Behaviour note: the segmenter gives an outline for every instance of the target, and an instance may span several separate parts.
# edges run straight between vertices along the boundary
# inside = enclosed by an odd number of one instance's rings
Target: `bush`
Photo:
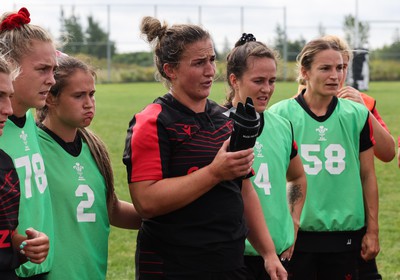
[[[97,83],[107,83],[148,82],[154,82],[156,70],[154,66],[144,66],[132,63],[122,62],[121,59],[125,56],[120,56],[111,63],[110,74],[108,71],[107,59],[98,59],[84,55],[76,55],[80,58],[94,66],[97,70]],[[400,61],[391,60],[371,59],[369,63],[370,69],[370,81],[400,81]],[[284,71],[286,74],[286,81],[291,81],[295,82],[297,77],[297,68],[295,62],[288,62],[285,67],[281,59],[278,63],[278,71],[277,75],[278,81],[282,81],[284,78]],[[215,81],[226,81],[226,65],[225,61],[218,61],[216,71]],[[144,65],[149,64],[149,58],[148,53],[142,53],[136,56],[137,59],[141,58]],[[132,59],[133,55],[126,56],[124,57]]]

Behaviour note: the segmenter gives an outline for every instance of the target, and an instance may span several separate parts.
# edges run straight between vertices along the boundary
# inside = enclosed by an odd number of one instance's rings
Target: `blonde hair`
[[[325,40],[327,41],[336,43],[342,53],[342,55],[347,56],[349,60],[349,63],[353,58],[353,52],[347,42],[342,38],[338,36],[334,35],[326,35],[320,38],[323,40]]]
[[[315,55],[322,51],[330,49],[340,52],[343,51],[339,47],[336,42],[324,40],[320,38],[319,39],[315,39],[307,43],[303,48],[296,58],[296,62],[298,71],[298,75],[297,80],[300,85],[306,85],[306,81],[304,80],[301,69],[310,70],[313,63]]]
[[[9,66],[5,58],[4,59],[4,55],[0,54],[0,73],[9,74],[7,75],[11,74],[11,71]]]
[[[2,73],[10,75],[13,81],[20,73],[20,68],[15,66],[15,64],[9,62],[7,58],[7,53],[9,52],[9,48],[6,43],[2,40],[0,40],[0,73]]]
[[[53,39],[49,32],[43,28],[39,26],[27,23],[25,24],[21,24],[21,26],[11,29],[4,29],[0,30],[0,39],[6,42],[10,46],[10,50],[6,54],[8,62],[16,63],[20,63],[22,57],[31,51],[33,41],[49,42],[54,44]],[[0,18],[0,25],[11,15],[15,14],[15,12],[5,12]]]

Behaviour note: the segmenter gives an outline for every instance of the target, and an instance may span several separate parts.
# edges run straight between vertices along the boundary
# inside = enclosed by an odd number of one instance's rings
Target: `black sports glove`
[[[247,97],[245,106],[240,101],[237,107],[236,112],[231,112],[229,117],[233,120],[233,131],[231,136],[229,150],[233,152],[234,151],[242,150],[250,148],[254,146],[260,130],[261,126],[260,119],[260,115],[256,112],[251,98]]]

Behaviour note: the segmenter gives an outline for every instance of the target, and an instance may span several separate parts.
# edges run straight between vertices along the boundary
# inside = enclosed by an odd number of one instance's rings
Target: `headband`
[[[0,31],[7,30],[11,30],[22,27],[24,25],[29,23],[30,21],[30,14],[28,10],[24,7],[17,12],[19,13],[14,13],[10,15],[4,19],[0,26]]]

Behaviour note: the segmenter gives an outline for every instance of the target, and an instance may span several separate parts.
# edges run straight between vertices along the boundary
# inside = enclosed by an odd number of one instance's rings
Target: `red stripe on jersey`
[[[131,163],[132,169],[130,181],[135,182],[147,180],[158,180],[162,179],[162,168],[161,163],[159,141],[157,123],[158,116],[162,110],[161,104],[151,104],[135,116],[136,122],[133,127],[130,145],[131,145]]]

